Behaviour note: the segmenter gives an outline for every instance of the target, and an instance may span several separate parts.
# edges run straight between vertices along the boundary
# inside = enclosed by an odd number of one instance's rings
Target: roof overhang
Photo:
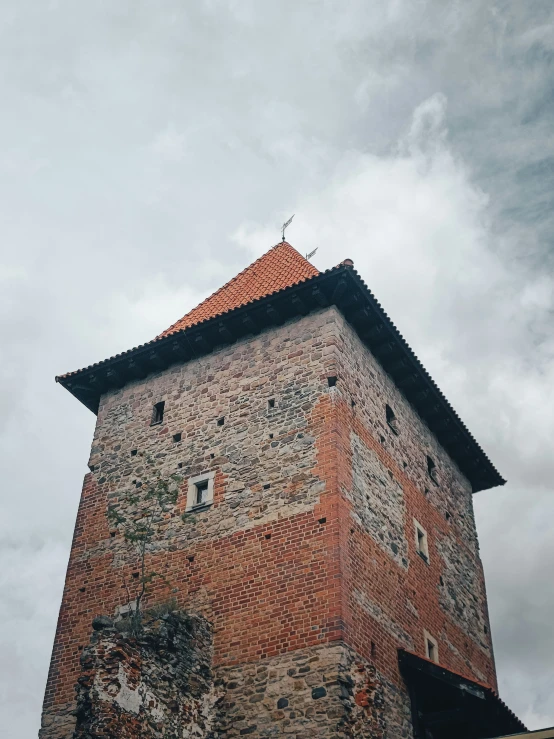
[[[491,739],[519,732],[526,732],[526,727],[501,700],[495,692],[489,687],[453,672],[441,666],[410,652],[399,649],[399,666],[409,691],[412,707],[412,718],[415,739],[425,739],[431,736],[435,739]]]
[[[504,735],[503,737],[489,737],[489,739],[554,739],[554,727],[549,728],[508,735]]]
[[[334,305],[338,308],[353,327],[362,341],[377,359],[471,483],[474,492],[504,484],[505,480],[499,474],[353,267],[343,264],[299,283],[190,327],[152,341],[80,370],[56,377],[57,381],[93,412],[97,412],[101,395],[109,390],[123,387],[127,383],[165,369],[176,362],[186,362],[209,353],[215,349],[319,309]]]

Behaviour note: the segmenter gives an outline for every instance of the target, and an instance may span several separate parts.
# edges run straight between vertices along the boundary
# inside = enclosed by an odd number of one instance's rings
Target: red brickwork
[[[437,638],[441,664],[495,686],[490,636],[475,630],[488,625],[482,572],[478,556],[468,483],[337,311],[333,307],[102,396],[90,462],[94,471],[85,478],[46,694],[43,737],[70,737],[74,686],[79,675],[79,654],[89,640],[93,616],[113,613],[126,599],[121,579],[133,576],[121,536],[110,530],[106,517],[107,504],[141,481],[140,459],[130,454],[136,449],[159,455],[164,470],[183,472],[183,491],[147,566],[164,574],[169,585],[158,580],[153,601],[174,596],[185,611],[201,613],[212,622],[214,633],[214,665],[223,677],[242,664],[238,677],[228,678],[230,693],[248,695],[239,678],[251,664],[275,665],[276,676],[287,654],[302,653],[307,669],[296,681],[310,702],[335,687],[338,699],[357,705],[363,716],[335,735],[341,711],[331,706],[314,733],[301,736],[362,736],[369,719],[391,738],[407,730],[408,702],[397,667],[397,649],[402,646],[423,655],[423,628]],[[360,670],[372,678],[352,697],[351,686],[341,698],[338,683],[320,674],[312,696],[308,674],[311,652],[326,665],[321,650],[335,641],[355,650]],[[210,470],[216,472],[214,502],[210,509],[183,521],[187,478]],[[414,516],[428,531],[430,558],[428,565],[415,552]],[[267,722],[297,720],[266,693]],[[152,404],[165,399],[166,415],[162,427],[150,427]],[[250,695],[240,707],[246,728],[260,708]],[[392,405],[400,423],[398,437],[385,424],[384,403]],[[440,476],[438,486],[426,478],[425,454],[435,458]],[[335,669],[348,662],[350,670],[355,658],[342,656]],[[328,387],[327,376],[337,375],[337,387]],[[234,736],[232,725],[217,736]],[[181,432],[183,441],[174,444],[171,435]],[[280,683],[287,689],[291,667]],[[268,409],[268,398],[275,398],[275,408]],[[266,736],[258,727],[247,733]]]

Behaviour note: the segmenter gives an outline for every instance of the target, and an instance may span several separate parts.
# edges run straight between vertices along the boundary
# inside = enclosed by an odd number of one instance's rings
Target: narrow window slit
[[[152,416],[151,425],[155,425],[163,423],[165,405],[165,401],[160,401],[153,406],[153,412]]]
[[[437,663],[439,662],[438,647],[438,643],[428,632],[424,631],[425,645],[425,656],[431,661]]]
[[[429,561],[428,540],[426,532],[420,524],[414,519],[415,530],[416,538],[415,536],[416,551],[424,560],[428,565]]]
[[[438,483],[438,474],[435,462],[429,455],[426,456],[427,464],[427,471],[429,476],[433,482]]]
[[[195,484],[196,488],[196,492],[195,505],[203,505],[207,502],[208,486],[208,480],[204,480]]]
[[[397,424],[397,420],[393,410],[388,404],[385,405],[386,415],[386,421],[389,427],[396,436],[399,432]]]

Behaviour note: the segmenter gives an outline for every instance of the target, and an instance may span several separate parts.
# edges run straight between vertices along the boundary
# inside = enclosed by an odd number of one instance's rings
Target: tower
[[[145,454],[166,474],[179,474],[179,495],[159,520],[159,534],[146,553],[148,567],[160,574],[149,594],[150,605],[171,597],[180,611],[208,624],[213,642],[209,652],[210,674],[196,691],[202,720],[193,729],[198,737],[418,737],[478,739],[512,733],[524,728],[498,697],[484,582],[473,516],[472,494],[504,482],[348,260],[321,274],[288,243],[281,242],[150,343],[56,379],[98,417],[76,525],[46,691],[41,737],[69,739],[75,727],[75,686],[81,675],[94,616],[121,617],[130,603],[123,586],[135,576],[121,532],[106,513],[129,490],[149,483]],[[131,683],[117,660],[125,660],[126,648],[111,650],[110,700],[118,701],[118,720],[144,720],[141,731],[118,736],[174,736],[164,724],[173,711],[187,713],[177,698],[140,688],[140,675]],[[96,683],[104,654],[95,636],[85,688]]]

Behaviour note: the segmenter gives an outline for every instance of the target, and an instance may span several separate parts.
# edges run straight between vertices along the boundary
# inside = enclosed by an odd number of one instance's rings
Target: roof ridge
[[[228,290],[242,277],[250,271],[255,271],[256,267],[273,252],[279,248],[286,247],[314,270],[315,274],[319,274],[319,271],[296,249],[288,241],[281,241],[272,247],[234,276],[223,285],[208,296],[169,327],[155,337],[156,339],[169,335],[176,330],[180,330],[177,328],[185,319],[217,296]],[[213,317],[219,315],[219,313],[215,313]]]

